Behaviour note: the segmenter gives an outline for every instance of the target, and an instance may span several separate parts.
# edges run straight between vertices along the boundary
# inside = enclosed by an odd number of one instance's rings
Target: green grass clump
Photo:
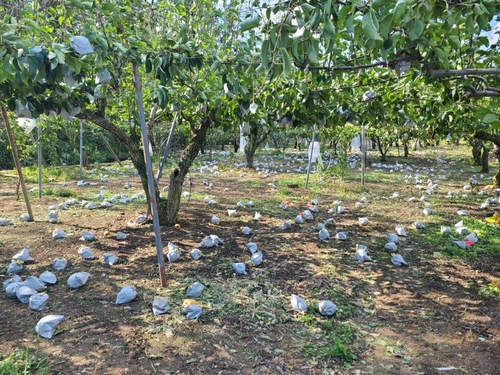
[[[24,375],[31,374],[42,375],[48,373],[49,369],[47,358],[38,358],[38,352],[32,353],[29,348],[22,349],[20,348],[16,348],[9,354],[4,354],[0,353],[0,374],[5,375]]]
[[[489,285],[484,286],[479,289],[479,294],[483,296],[490,297],[500,297],[500,287],[491,283],[487,284]]]

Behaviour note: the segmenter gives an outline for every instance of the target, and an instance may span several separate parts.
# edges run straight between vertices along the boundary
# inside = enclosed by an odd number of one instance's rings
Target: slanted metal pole
[[[37,125],[37,142],[38,164],[38,195],[40,199],[42,196],[42,154],[41,133],[41,129],[40,122],[35,120],[35,122]]]
[[[120,167],[124,167],[123,166],[119,158],[116,154],[107,140],[102,133],[98,133],[98,134],[101,138],[105,144],[109,152],[111,153],[115,160],[120,166]]]
[[[14,161],[18,175],[19,179],[26,205],[29,217],[29,221],[34,221],[34,219],[29,200],[28,192],[26,187],[24,178],[22,173],[22,169],[20,164],[17,147],[14,137],[13,133],[8,117],[7,111],[5,106],[2,106],[1,111],[10,145]]]
[[[80,121],[80,177],[84,176],[83,175],[83,123],[84,122]]]
[[[170,146],[172,141],[173,135],[176,125],[178,116],[178,112],[176,112],[174,116],[174,118],[172,124],[167,141],[159,168],[156,180],[157,184],[158,184],[162,176],[162,172],[165,164],[168,153],[170,150]]]
[[[148,189],[150,197],[151,209],[155,236],[155,240],[157,252],[157,257],[159,268],[159,274],[161,287],[166,287],[167,284],[165,272],[165,268],[163,252],[163,247],[161,237],[159,220],[154,185],[155,181],[154,180],[151,158],[149,152],[149,143],[147,133],[145,117],[142,99],[140,78],[137,66],[134,62],[132,63],[133,71],[134,83],[138,108],[139,119],[143,144],[143,152],[145,160],[148,184]]]
[[[158,186],[160,180],[162,176],[162,173],[170,147],[176,125],[177,120],[178,112],[177,112],[174,117],[172,125],[169,134],[166,145],[164,149],[162,159],[159,166],[158,175],[157,173],[156,182]],[[146,213],[146,217],[149,217],[150,213],[150,207],[149,205]]]
[[[316,125],[315,123],[313,130],[313,134],[311,146],[311,150],[309,156],[308,168],[307,172],[305,188],[307,189],[309,180],[310,170],[312,162],[312,158],[314,146],[316,131]]]
[[[366,158],[366,145],[365,130],[365,126],[366,125],[362,124],[361,131],[361,184],[364,185],[365,183],[365,178]]]

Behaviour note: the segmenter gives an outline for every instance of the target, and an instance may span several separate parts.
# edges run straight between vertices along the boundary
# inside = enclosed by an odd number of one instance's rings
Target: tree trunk
[[[386,160],[386,155],[387,151],[384,152],[385,148],[384,146],[383,148],[382,142],[380,139],[380,137],[376,136],[374,138],[377,148],[378,149],[381,156],[380,160],[381,162],[385,162]]]
[[[482,151],[481,156],[481,168],[480,172],[483,173],[488,173],[489,171],[489,153],[490,149],[487,145],[483,143]]]
[[[135,142],[129,134],[115,126],[107,117],[101,115],[100,112],[94,112],[87,110],[76,116],[79,118],[91,122],[105,130],[109,131],[127,150],[131,158],[133,164],[137,170],[149,204],[150,200],[147,177],[146,166],[142,149],[142,145],[137,142],[139,138]],[[157,199],[159,199],[159,190],[155,183],[155,191]]]
[[[469,142],[469,143],[472,147],[472,155],[474,163],[474,166],[481,166],[481,150],[484,143],[485,142],[477,138],[472,138]]]
[[[254,125],[250,125],[250,132],[248,136],[248,141],[245,147],[246,163],[247,168],[254,168],[254,157],[257,149],[266,139],[268,133],[261,132],[262,126],[256,124]]]
[[[409,141],[405,140],[403,145],[404,149],[404,156],[405,158],[409,157],[409,149],[408,142]]]
[[[215,110],[213,110],[203,121],[198,129],[194,130],[191,139],[181,154],[178,166],[171,171],[167,203],[164,208],[162,224],[172,226],[176,224],[179,210],[183,184],[186,176],[193,162],[197,156],[205,140],[208,129],[215,121]]]
[[[169,192],[167,200],[161,199],[158,187],[155,181],[154,187],[160,224],[165,225],[174,225],[177,220],[184,179],[198,153],[202,147],[206,137],[207,130],[214,121],[215,117],[215,110],[202,122],[199,128],[193,131],[193,135],[190,141],[185,148],[179,160],[178,167],[173,170],[170,176]],[[118,128],[107,118],[102,116],[99,112],[95,113],[87,110],[79,114],[78,118],[89,121],[113,134],[117,139],[128,151],[132,162],[137,170],[149,205],[151,201],[149,192],[146,166],[143,153],[141,149],[141,145],[133,141],[129,134]]]
[[[484,141],[491,141],[493,144],[493,154],[497,159],[499,163],[499,171],[495,175],[492,180],[494,186],[500,187],[500,136],[491,133],[483,130],[479,130],[474,134],[474,138],[480,139]]]

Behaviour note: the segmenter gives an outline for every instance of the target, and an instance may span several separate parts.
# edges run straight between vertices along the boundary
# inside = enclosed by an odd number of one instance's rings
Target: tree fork
[[[207,131],[215,121],[215,108],[209,114],[202,122],[198,129],[193,130],[193,136],[182,153],[177,167],[173,169],[170,175],[168,197],[166,204],[159,209],[164,210],[164,222],[161,224],[172,226],[176,224],[179,210],[183,184],[186,176],[192,164],[202,147],[206,138]]]

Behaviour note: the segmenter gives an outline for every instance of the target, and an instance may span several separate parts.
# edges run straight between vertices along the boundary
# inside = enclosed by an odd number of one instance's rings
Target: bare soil
[[[216,174],[193,172],[186,186],[192,197],[183,197],[179,219],[180,229],[161,227],[162,238],[165,248],[169,241],[178,244],[183,252],[180,261],[166,264],[167,288],[160,288],[153,228],[152,224],[138,225],[133,221],[147,209],[144,201],[89,211],[78,204],[65,211],[59,211],[59,224],[47,223],[48,206],[68,199],[55,196],[31,197],[35,221],[23,223],[17,219],[26,211],[24,202],[15,199],[16,178],[0,176],[0,217],[13,218],[13,224],[0,228],[0,271],[21,248],[28,246],[35,261],[25,266],[19,276],[38,275],[47,269],[56,272],[58,283],[47,288],[49,296],[48,311],[36,312],[2,294],[0,298],[0,352],[9,353],[15,348],[38,348],[39,355],[49,357],[51,374],[408,374],[500,374],[500,299],[479,295],[479,289],[500,277],[499,256],[487,255],[463,259],[446,257],[410,225],[415,219],[426,223],[425,231],[440,231],[436,222],[428,221],[422,214],[423,202],[409,203],[407,198],[422,193],[402,181],[398,184],[368,182],[363,189],[357,181],[342,181],[326,177],[311,181],[322,188],[315,193],[287,181],[290,175],[229,167]],[[449,189],[460,191],[472,173],[466,165],[466,171],[456,180],[442,180],[437,195],[429,198],[441,215],[452,217],[458,208],[469,209],[472,217],[483,218],[488,213],[477,209],[479,196],[472,204],[444,198]],[[96,175],[89,174],[90,187],[78,188],[73,180],[67,187],[80,199],[93,199],[103,184],[110,193],[128,194],[140,192],[139,179],[130,175],[113,177],[104,185]],[[318,241],[315,225],[331,216],[327,211],[334,199],[341,199],[346,208],[345,214],[334,216],[338,226],[330,232],[344,231],[348,233],[347,241]],[[337,303],[340,311],[330,320],[312,313],[303,316],[293,311],[289,302],[291,293],[300,295],[312,304],[324,299]],[[399,246],[410,267],[395,268],[383,247],[386,233],[393,232],[396,224],[403,224],[409,234]],[[180,312],[186,289],[195,280],[207,286],[198,303],[204,308],[200,321],[190,321]],[[279,230],[284,219],[293,219],[314,198],[321,200],[314,223],[293,226],[291,231]],[[38,320],[47,314],[63,314],[64,318],[52,340],[37,338],[34,328]],[[203,257],[195,262],[187,253],[199,245],[202,237],[215,233],[223,240],[223,246],[202,250]],[[97,258],[91,261],[83,260],[77,252],[82,231],[92,231],[97,239],[89,245]],[[244,245],[250,241],[256,242],[265,255],[261,267],[251,267]],[[69,290],[65,282],[71,273],[87,270],[91,275],[87,284],[79,290]],[[118,306],[114,302],[118,291],[126,284],[135,286],[139,296],[130,303]],[[153,316],[151,308],[154,295],[167,297],[172,310],[165,315]],[[372,263],[358,263],[354,257],[356,243],[366,244],[371,249]],[[330,350],[338,336],[355,359],[349,362]],[[255,201],[255,208],[238,209],[238,217],[229,217],[226,211],[240,201]],[[52,259],[63,256],[70,261],[67,269],[57,272],[52,269]],[[230,263],[246,262],[249,275],[235,276]],[[103,264],[102,255],[111,252],[119,257],[118,263],[110,267]],[[68,239],[53,240],[51,234],[56,227],[66,231]],[[370,218],[369,231],[364,231],[358,224],[358,217]],[[415,157],[407,162],[415,168],[423,168],[423,159]],[[363,195],[369,198],[365,208],[356,209],[355,204]],[[282,212],[277,206],[285,198],[291,202],[289,209]],[[242,225],[254,229],[251,237],[240,234]],[[216,206],[208,206],[202,199],[207,195],[217,200]],[[119,230],[129,235],[125,242],[114,239]],[[221,224],[212,226],[210,219],[213,214],[220,216]],[[56,191],[62,188],[59,182],[43,185]],[[259,223],[251,219],[258,211],[265,217]],[[124,181],[131,181],[133,189],[123,189]],[[400,198],[390,198],[395,190],[400,192]],[[214,183],[213,188],[203,184],[204,179]]]

